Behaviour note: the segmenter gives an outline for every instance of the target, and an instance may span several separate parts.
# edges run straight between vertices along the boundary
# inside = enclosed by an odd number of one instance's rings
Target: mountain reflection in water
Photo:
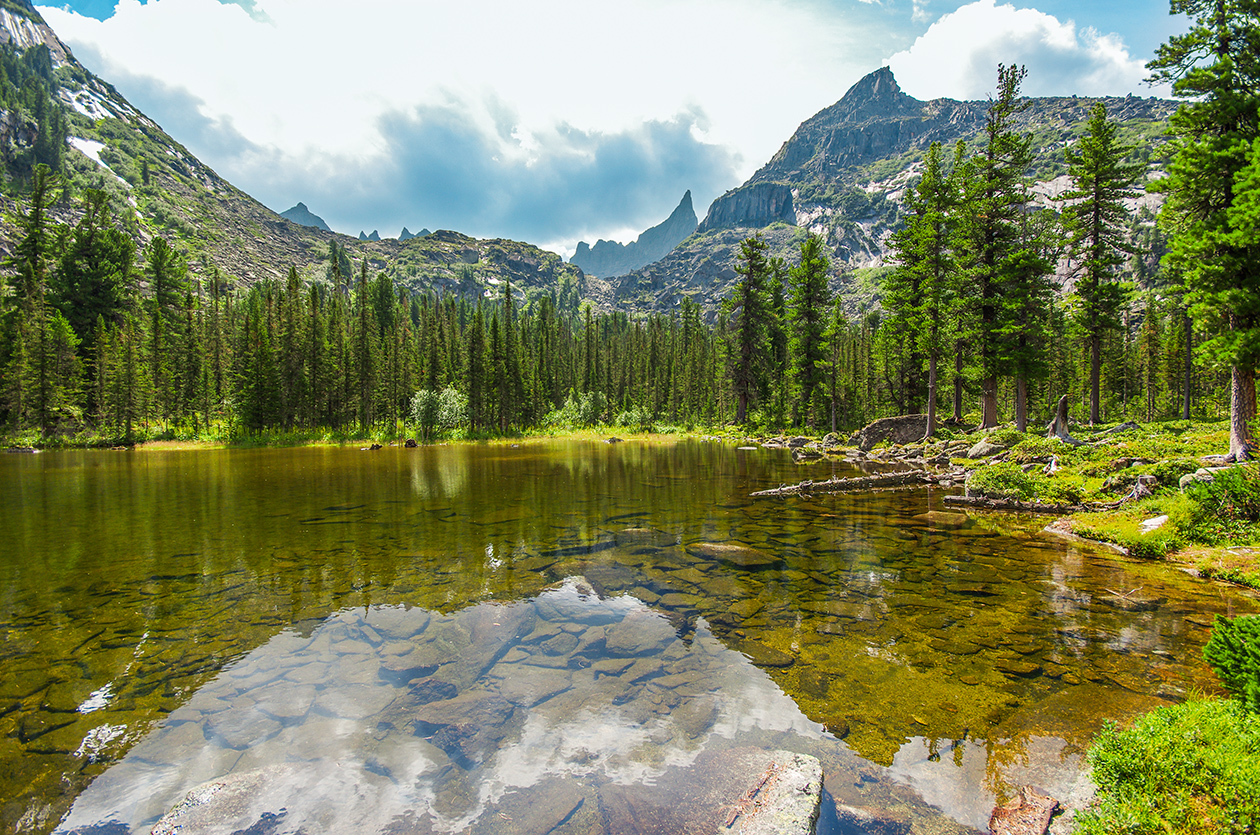
[[[143,832],[197,786],[220,785],[211,807],[260,833],[473,831],[655,833],[706,825],[734,800],[730,787],[758,752],[789,750],[819,757],[835,802],[888,815],[918,832],[949,833],[984,827],[993,802],[1025,782],[1067,799],[1085,788],[1076,767],[1099,726],[1215,684],[1200,655],[1214,615],[1255,612],[1255,595],[1042,534],[1043,519],[942,514],[941,491],[816,496],[754,503],[747,494],[779,483],[858,472],[841,458],[800,468],[786,452],[738,450],[719,442],[671,441],[615,444],[557,441],[362,451],[332,448],[127,454],[76,452],[0,457],[0,581],[0,826],[23,831]]]
[[[214,780],[244,790],[220,822],[233,832],[274,816],[283,832],[498,831],[506,796],[525,793],[535,820],[515,831],[549,831],[555,823],[590,816],[605,817],[621,803],[629,816],[614,831],[635,832],[630,806],[665,806],[652,786],[668,774],[696,783],[689,791],[716,798],[714,805],[676,810],[677,822],[719,824],[732,801],[710,777],[723,776],[719,766],[693,768],[701,754],[786,735],[817,747],[829,736],[741,654],[725,648],[703,625],[682,636],[664,617],[630,596],[601,598],[582,580],[571,578],[526,603],[482,603],[450,615],[395,606],[340,611],[306,636],[288,630],[228,667],[82,793],[61,831],[120,824],[144,832],[195,787]]]

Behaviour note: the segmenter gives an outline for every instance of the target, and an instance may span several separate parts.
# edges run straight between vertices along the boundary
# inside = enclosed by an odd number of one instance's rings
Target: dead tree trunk
[[[1083,442],[1071,437],[1068,431],[1068,395],[1063,395],[1058,402],[1054,419],[1048,428],[1047,438],[1057,438],[1062,441],[1074,445],[1082,445]]]

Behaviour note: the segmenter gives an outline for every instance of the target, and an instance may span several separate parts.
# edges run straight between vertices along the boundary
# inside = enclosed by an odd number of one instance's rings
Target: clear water
[[[739,798],[732,790],[758,751],[787,749],[820,757],[835,802],[893,816],[926,833],[983,830],[994,802],[1025,782],[1068,796],[1084,791],[1080,755],[1102,724],[1215,685],[1199,655],[1214,615],[1260,611],[1254,596],[1040,533],[1044,519],[943,517],[940,493],[886,493],[753,501],[748,493],[786,482],[857,472],[843,462],[798,466],[783,451],[742,451],[721,443],[553,441],[507,446],[168,452],[79,452],[0,457],[0,826],[22,832],[146,832],[194,789],[212,785],[222,832],[712,832]]]

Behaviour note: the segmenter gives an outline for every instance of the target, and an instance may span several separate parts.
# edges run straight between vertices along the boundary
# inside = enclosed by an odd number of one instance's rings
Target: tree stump
[[[1076,446],[1085,444],[1069,435],[1068,428],[1068,395],[1063,395],[1058,402],[1055,417],[1048,428],[1047,437],[1052,438],[1057,438],[1061,441]]]

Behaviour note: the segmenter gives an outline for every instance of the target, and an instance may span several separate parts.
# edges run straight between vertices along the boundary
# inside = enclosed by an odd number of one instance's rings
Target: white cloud
[[[996,68],[999,63],[1025,65],[1030,71],[1022,91],[1025,95],[1154,95],[1167,93],[1142,84],[1146,74],[1143,60],[1133,57],[1117,34],[1102,34],[1091,28],[1078,29],[1074,21],[1063,21],[1035,9],[1017,9],[1009,4],[998,5],[995,0],[977,0],[939,18],[909,49],[896,53],[887,61],[905,92],[922,99],[946,97],[981,100],[996,87]]]
[[[256,0],[246,8],[213,0],[119,0],[115,15],[103,22],[48,6],[39,10],[82,60],[131,98],[161,99],[171,110],[150,114],[225,177],[277,208],[302,200],[324,216],[336,214],[335,207],[316,207],[299,188],[284,193],[279,186],[350,165],[367,170],[397,150],[398,120],[457,110],[462,126],[494,140],[493,157],[515,169],[569,170],[538,155],[580,156],[587,141],[565,141],[574,132],[588,138],[639,135],[693,113],[692,141],[717,146],[721,157],[735,161],[724,182],[687,183],[684,173],[664,185],[655,206],[629,200],[623,210],[591,218],[585,228],[555,229],[551,240],[622,228],[643,228],[664,218],[686,188],[693,188],[699,212],[720,191],[736,186],[771,155],[804,118],[837,100],[851,82],[878,65],[880,47],[862,41],[840,12],[820,13],[818,7],[753,0],[633,0],[612,6],[579,0],[521,3],[516,0],[467,0],[461,3],[387,0]],[[385,230],[398,218],[356,216],[343,223]],[[412,216],[408,226],[442,224],[441,219]],[[191,136],[174,130],[179,123],[196,126]]]

